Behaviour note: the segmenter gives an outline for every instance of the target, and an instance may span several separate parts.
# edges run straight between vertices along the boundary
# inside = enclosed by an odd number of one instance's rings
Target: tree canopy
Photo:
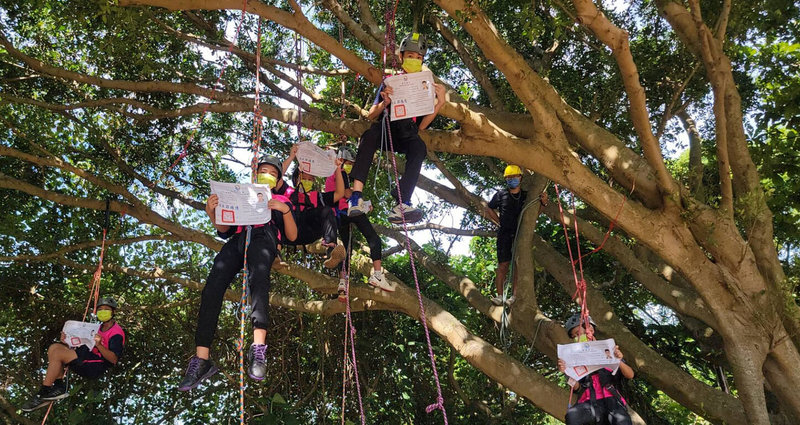
[[[284,156],[297,140],[296,125],[317,144],[353,147],[370,123],[365,117],[384,74],[384,49],[392,63],[392,40],[416,30],[433,41],[425,63],[447,88],[447,102],[429,129],[420,132],[430,154],[417,188],[427,221],[411,227],[410,242],[450,423],[556,423],[563,419],[570,393],[555,366],[556,344],[569,342],[561,322],[578,309],[568,243],[585,254],[602,245],[602,249],[583,258],[588,306],[602,338],[615,338],[637,376],[624,388],[636,423],[800,424],[800,311],[798,307],[800,151],[800,11],[795,1],[636,1],[630,2],[437,0],[433,2],[205,0],[0,0],[0,294],[1,418],[8,423],[39,423],[43,412],[24,416],[16,408],[39,382],[47,351],[65,320],[81,318],[99,255],[107,207],[110,212],[101,293],[117,296],[128,340],[122,362],[98,382],[73,378],[72,396],[53,407],[52,423],[224,423],[238,417],[238,284],[229,290],[212,354],[224,372],[189,396],[174,389],[191,353],[200,292],[214,255],[222,247],[203,211],[210,181],[248,181],[257,80],[264,136],[260,153]],[[345,306],[334,299],[338,278],[323,272],[318,258],[299,249],[283,252],[289,266],[273,273],[267,381],[245,388],[249,423],[359,423],[352,367],[344,367]],[[425,413],[437,397],[404,233],[388,224],[390,160],[373,167],[364,195],[378,206],[371,216],[384,240],[386,269],[399,290],[389,295],[365,285],[370,266],[365,244],[355,243],[351,294],[359,377],[367,423],[443,423],[441,412]],[[517,300],[507,317],[491,303],[495,267],[495,224],[485,217],[486,200],[503,185],[502,171],[507,163],[524,167],[523,188],[531,194],[547,193],[552,202],[543,206],[531,195],[516,237]],[[468,253],[453,253],[456,241],[468,241]],[[555,185],[565,206],[562,226]],[[257,55],[257,26],[263,24]]]

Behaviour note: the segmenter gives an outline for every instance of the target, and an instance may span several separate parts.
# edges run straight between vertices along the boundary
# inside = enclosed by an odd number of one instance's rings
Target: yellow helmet
[[[522,171],[520,167],[516,165],[508,165],[505,169],[504,173],[504,177],[514,176],[515,175],[522,175]]]

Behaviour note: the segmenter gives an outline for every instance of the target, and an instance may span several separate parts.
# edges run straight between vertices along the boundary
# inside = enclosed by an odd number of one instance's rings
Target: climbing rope
[[[561,223],[564,230],[565,240],[570,258],[570,262],[572,269],[576,290],[572,297],[573,300],[579,299],[581,310],[581,318],[580,325],[583,325],[586,332],[586,335],[589,340],[594,340],[594,330],[589,321],[589,311],[586,298],[587,286],[584,276],[582,262],[582,257],[580,253],[580,242],[577,225],[575,203],[575,196],[571,193],[571,203],[573,210],[573,220],[575,231],[576,248],[578,259],[575,260],[572,249],[569,234],[568,227],[565,222],[559,187],[555,184],[556,197],[559,209]],[[575,263],[577,262],[579,268],[576,272]],[[580,274],[580,279],[578,276],[578,270]]]
[[[196,127],[190,134],[187,140],[183,146],[178,156],[175,160],[156,180],[152,182],[150,186],[154,186],[160,181],[180,163],[188,154],[188,149],[199,131],[204,121],[206,115],[217,94],[216,88],[218,87],[223,77],[228,66],[230,57],[241,30],[244,20],[246,14],[247,0],[243,0],[240,19],[237,25],[233,41],[229,43],[226,54],[226,58],[220,71],[217,79],[213,86],[209,97],[209,101],[204,107],[198,119],[198,123]],[[258,68],[255,75],[258,77]]]
[[[343,270],[345,277],[346,316],[345,355],[345,363],[343,366],[343,373],[346,373],[348,358],[348,349],[347,345],[348,339],[350,344],[349,351],[349,363],[352,367],[353,372],[355,379],[361,424],[366,424],[359,378],[355,347],[355,340],[356,330],[354,326],[351,314],[350,297],[349,291],[350,287],[350,259],[352,254],[353,224],[350,223],[348,229],[350,233],[350,238],[348,239],[347,254],[344,261]],[[345,383],[343,378],[342,420],[344,421],[345,395]]]
[[[297,88],[296,86],[298,102],[296,106],[297,108],[297,119],[296,124],[297,139],[298,143],[302,141],[302,106],[301,108],[303,91],[301,90],[303,74],[300,65],[302,57],[302,41],[299,33],[295,30],[294,37],[294,52],[297,65],[295,72],[295,76],[297,83]]]
[[[105,213],[100,254],[97,268],[93,274],[89,291],[86,308],[82,320],[85,321],[89,313],[89,307],[93,304],[92,314],[96,314],[97,310],[97,303],[99,298],[100,284],[102,272],[104,256],[106,245],[106,240],[108,229],[110,225],[110,200],[107,198]],[[51,401],[41,423],[43,425],[46,423],[55,401]],[[65,378],[70,368],[66,367],[64,374]]]
[[[409,258],[420,310],[420,321],[422,322],[437,391],[437,398],[436,402],[426,407],[426,412],[430,413],[435,410],[441,410],[445,425],[449,425],[443,397],[428,326],[414,258],[412,252],[408,227],[405,216],[401,214],[403,228],[405,235],[405,245]],[[399,0],[395,0],[393,6],[387,7],[385,18],[386,25],[385,40],[383,52],[383,65],[385,71],[386,65],[387,51],[391,52],[393,70],[397,68],[397,58],[395,53],[396,37],[395,16]],[[384,110],[382,121],[382,138],[387,137],[394,178],[399,204],[403,204],[402,194],[399,185],[399,178],[390,127],[390,120],[388,110]]]
[[[248,268],[247,254],[251,241],[253,227],[247,225],[244,250],[243,271],[240,305],[240,333],[237,345],[239,353],[239,417],[241,425],[245,424],[245,364],[245,337],[250,280]],[[256,55],[255,84],[255,92],[253,114],[253,134],[252,141],[253,157],[251,163],[251,182],[256,184],[257,178],[258,157],[262,136],[262,118],[260,110],[260,76],[262,21],[259,16],[257,28]]]
[[[500,340],[505,349],[509,348],[511,341],[508,334],[509,320],[509,307],[506,302],[508,298],[509,286],[511,286],[513,291],[517,248],[518,244],[518,237],[521,224],[522,218],[526,210],[535,203],[529,200],[528,204],[521,210],[517,222],[517,226],[515,233],[514,241],[512,245],[511,258],[509,269],[504,282],[504,288],[502,296],[503,308],[501,315],[500,326]]]

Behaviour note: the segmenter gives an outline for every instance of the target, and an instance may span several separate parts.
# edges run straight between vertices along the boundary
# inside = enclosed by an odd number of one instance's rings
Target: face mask
[[[110,320],[112,317],[112,311],[110,310],[98,310],[96,314],[98,320],[102,322],[106,322]]]
[[[402,63],[402,67],[406,72],[411,73],[417,72],[421,71],[422,67],[422,60],[420,59],[408,58],[404,58]]]
[[[273,176],[273,175],[265,173],[261,173],[257,175],[257,183],[262,184],[269,185],[270,189],[274,188],[277,184],[277,177]]]
[[[517,177],[513,178],[506,179],[507,186],[512,189],[513,189],[517,188],[520,184],[521,180],[521,178]]]
[[[353,166],[353,164],[345,164],[342,166],[343,172],[344,170],[346,174],[350,174],[352,170]]]
[[[588,338],[586,334],[582,334],[578,336],[574,338],[573,337],[574,342],[587,342],[588,340]]]
[[[303,189],[306,193],[311,191],[313,186],[313,181],[309,180],[300,180],[300,183]]]

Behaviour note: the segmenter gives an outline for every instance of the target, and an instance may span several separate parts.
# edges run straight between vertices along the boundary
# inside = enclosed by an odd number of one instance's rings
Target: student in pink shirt
[[[631,425],[632,422],[627,410],[627,403],[620,393],[619,389],[623,379],[632,379],[635,371],[623,361],[623,355],[618,346],[614,346],[614,356],[621,360],[618,370],[614,374],[609,368],[604,368],[589,374],[573,385],[573,390],[582,392],[576,404],[569,407],[566,413],[565,424],[570,425],[587,425],[599,423],[605,423],[611,425]],[[576,313],[568,319],[565,325],[568,335],[576,342],[587,341],[585,327],[581,322],[581,313]],[[558,369],[563,373],[566,369],[566,364],[564,360],[558,358]],[[596,329],[595,324],[589,316],[589,323]]]

